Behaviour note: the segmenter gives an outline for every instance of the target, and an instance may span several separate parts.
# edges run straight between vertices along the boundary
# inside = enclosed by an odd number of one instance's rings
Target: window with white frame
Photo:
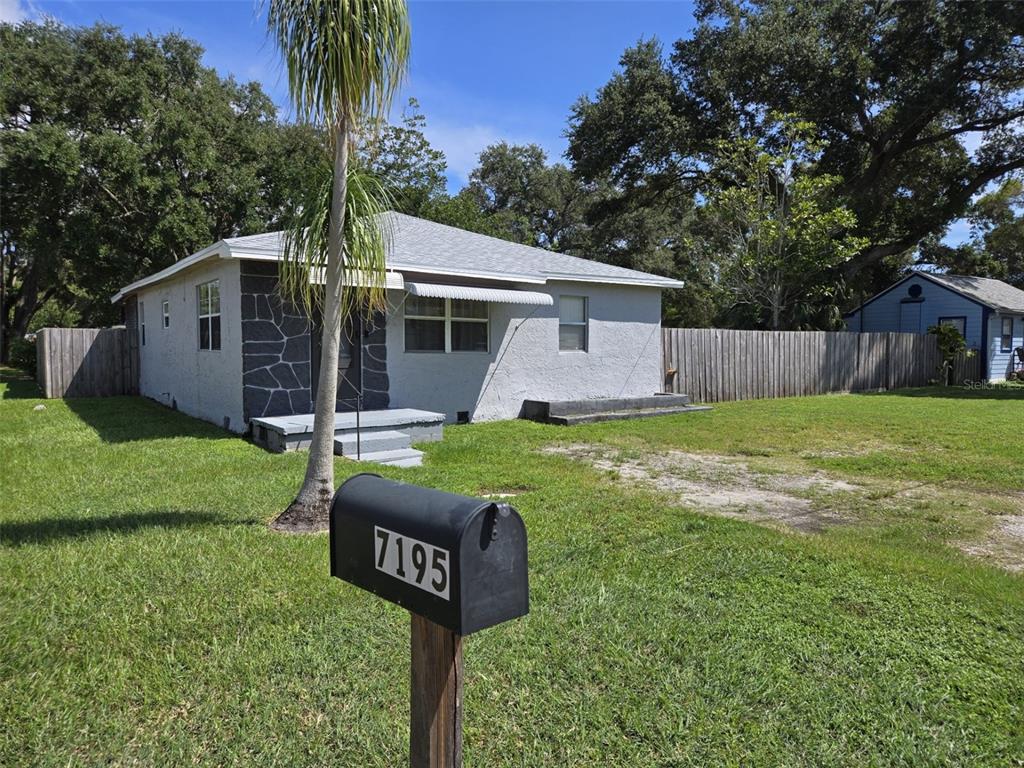
[[[145,310],[143,301],[138,301],[138,313],[140,333],[140,342],[142,346],[146,346]]]
[[[476,301],[422,297],[409,295],[405,303],[405,351],[410,352],[487,352],[489,347],[488,303]]]
[[[169,328],[170,323],[169,300],[162,300],[162,327],[165,329]]]
[[[198,300],[199,349],[204,350],[221,350],[221,319],[220,312],[219,279],[197,285]]]
[[[559,351],[588,351],[588,313],[587,298],[580,296],[561,296],[559,300]]]
[[[1009,317],[1005,317],[1001,319],[1001,341],[1000,352],[1012,352],[1013,327],[1013,318]]]

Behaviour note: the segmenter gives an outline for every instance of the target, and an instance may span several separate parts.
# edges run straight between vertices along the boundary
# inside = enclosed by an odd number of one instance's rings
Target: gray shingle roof
[[[517,282],[544,282],[548,280],[576,280],[669,287],[680,287],[682,283],[672,279],[519,244],[398,213],[388,213],[388,221],[392,234],[391,251],[388,257],[388,267],[393,270],[486,277]],[[233,253],[251,251],[263,254],[280,254],[282,247],[282,232],[226,239]]]
[[[919,272],[924,276],[978,301],[994,309],[1007,311],[1024,313],[1024,291],[1014,287],[1000,280],[989,278],[959,275]]]

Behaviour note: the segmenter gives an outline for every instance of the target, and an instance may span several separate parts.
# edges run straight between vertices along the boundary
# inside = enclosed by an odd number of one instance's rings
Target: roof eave
[[[230,258],[231,254],[230,248],[223,239],[173,264],[166,268],[123,287],[109,299],[114,304],[146,287],[160,282],[176,274],[199,264],[213,257]]]
[[[664,288],[681,288],[685,286],[685,282],[669,278],[663,278],[652,275],[648,277],[620,277],[593,275],[586,275],[567,273],[546,273],[546,277],[550,281],[598,283],[604,284]]]
[[[621,277],[572,273],[530,273],[496,272],[484,270],[464,270],[439,268],[395,261],[386,265],[389,271],[486,280],[512,283],[544,285],[551,281],[578,282],[670,289],[685,287],[682,281],[651,275]],[[274,262],[282,259],[280,249],[245,248],[232,245],[229,241],[221,240],[164,269],[121,288],[111,299],[111,303],[116,303],[144,288],[162,281],[214,257]]]

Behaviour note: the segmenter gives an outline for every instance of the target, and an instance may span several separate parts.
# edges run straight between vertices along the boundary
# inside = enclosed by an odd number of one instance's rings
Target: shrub
[[[957,355],[967,350],[965,339],[954,326],[938,324],[928,328],[928,333],[936,336],[939,349],[942,359],[940,370],[942,383],[948,385],[954,361]],[[966,353],[971,356],[971,352]]]
[[[21,337],[11,339],[9,346],[9,365],[14,368],[21,370],[31,375],[35,376],[36,364],[36,344]]]

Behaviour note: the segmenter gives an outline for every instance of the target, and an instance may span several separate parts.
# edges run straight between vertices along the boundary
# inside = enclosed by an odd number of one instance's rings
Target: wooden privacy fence
[[[695,403],[822,394],[833,392],[883,390],[926,385],[940,379],[941,358],[934,335],[896,333],[738,331],[734,330],[664,328],[662,335],[662,358],[665,367],[665,391],[690,395]],[[971,378],[971,367],[979,368],[976,357],[960,360],[954,368],[953,383]]]
[[[105,329],[81,328],[44,328],[36,333],[37,369],[37,381],[46,398],[79,397],[96,397],[138,394],[138,374],[139,368],[136,335],[122,326]]]

